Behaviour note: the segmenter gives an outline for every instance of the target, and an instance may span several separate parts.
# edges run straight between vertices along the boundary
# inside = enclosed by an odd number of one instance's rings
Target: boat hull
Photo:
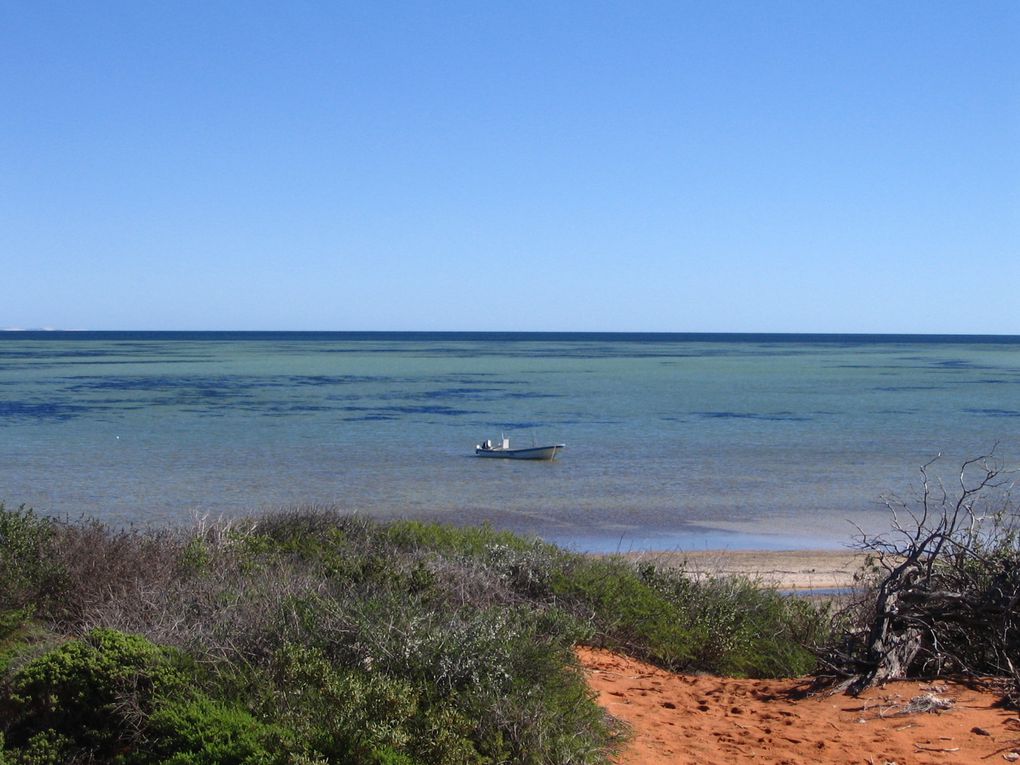
[[[515,448],[511,449],[497,448],[488,449],[476,448],[475,452],[476,456],[488,458],[527,460],[551,460],[555,459],[559,451],[565,448],[564,443],[555,445],[526,448]]]

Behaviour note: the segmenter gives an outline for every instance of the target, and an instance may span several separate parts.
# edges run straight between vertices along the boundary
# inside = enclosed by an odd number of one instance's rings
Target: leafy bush
[[[277,666],[276,692],[262,701],[267,713],[277,716],[302,734],[310,747],[331,761],[343,761],[345,757],[367,762],[399,761],[401,756],[410,763],[416,761],[410,753],[426,751],[430,756],[422,761],[441,763],[472,763],[480,760],[467,738],[471,728],[470,721],[454,720],[433,738],[422,736],[424,724],[431,716],[424,706],[420,688],[409,682],[369,669],[344,667],[331,660],[321,650],[288,644],[282,649]]]
[[[617,736],[583,680],[573,649],[580,642],[620,649],[671,668],[770,676],[803,672],[812,660],[800,645],[817,637],[821,616],[809,606],[760,589],[751,583],[698,581],[680,571],[636,566],[622,559],[589,557],[485,527],[461,528],[407,521],[383,524],[318,508],[226,522],[197,521],[191,529],[113,530],[93,521],[55,522],[0,508],[0,529],[15,541],[0,564],[0,592],[20,591],[0,612],[0,651],[24,641],[27,627],[79,637],[45,652],[47,641],[15,662],[0,663],[0,731],[16,763],[83,756],[133,763],[389,763],[393,765],[445,765],[481,763],[604,762]]]
[[[0,702],[9,750],[17,763],[64,763],[77,758],[128,763],[174,763],[178,765],[268,765],[285,762],[288,736],[284,730],[259,722],[249,712],[229,702],[211,699],[195,688],[196,677],[185,668],[179,655],[137,636],[106,629],[94,629],[80,639],[66,643],[27,664],[10,679]]]
[[[690,665],[726,675],[758,677],[778,677],[804,675],[812,671],[817,664],[812,648],[828,641],[830,632],[830,607],[795,598],[785,597],[753,580],[742,577],[711,577],[694,580],[681,569],[645,564],[640,569],[641,577],[647,584],[676,605],[692,637]]]
[[[384,526],[376,532],[391,545],[399,549],[426,549],[440,553],[472,557],[484,556],[495,546],[503,546],[518,550],[528,550],[537,546],[544,546],[544,543],[530,541],[509,532],[496,531],[487,525],[468,527],[460,527],[410,520],[397,520]]]
[[[619,559],[589,559],[578,557],[556,574],[552,581],[552,591],[557,597],[565,599],[576,608],[592,612],[598,642],[611,647],[617,647],[670,668],[690,666],[692,635],[677,605],[643,581],[633,567]]]
[[[291,747],[288,732],[282,728],[260,722],[251,713],[237,705],[211,699],[201,694],[188,694],[183,698],[163,699],[156,705],[146,721],[145,754],[138,753],[132,758],[139,762],[158,762],[162,765],[281,765],[289,761],[287,755]]]
[[[0,501],[0,599],[0,614],[7,613],[11,619],[10,612],[21,611],[48,597],[59,588],[63,580],[61,568],[51,555],[52,542],[55,532],[55,523],[50,519],[36,515],[32,510],[22,506],[14,510],[8,510]]]
[[[131,714],[145,715],[151,706],[152,698],[164,688],[183,686],[182,676],[173,668],[166,651],[139,637],[98,628],[79,640],[69,642],[29,663],[13,676],[0,703],[9,744],[31,748],[47,730],[60,731],[62,747],[74,746],[89,752],[112,753],[123,743]]]
[[[105,715],[105,707],[115,700],[117,684],[129,676],[140,672],[161,659],[159,649],[138,637],[123,635],[110,630],[95,630],[84,639],[67,643],[60,648],[32,662],[18,673],[11,684],[8,713],[17,719],[38,718],[45,728],[54,724],[63,727],[68,718],[88,714],[100,717]],[[81,709],[67,709],[58,703],[61,698],[74,699]]]

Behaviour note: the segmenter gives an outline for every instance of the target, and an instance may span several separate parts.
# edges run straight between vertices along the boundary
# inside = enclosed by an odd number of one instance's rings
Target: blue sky
[[[53,2],[0,0],[0,255],[3,285],[0,326],[105,329],[715,331],[1020,333],[1020,2],[699,1],[695,2]]]

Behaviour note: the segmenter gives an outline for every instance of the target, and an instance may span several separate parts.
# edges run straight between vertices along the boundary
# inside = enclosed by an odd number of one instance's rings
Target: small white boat
[[[494,458],[529,460],[552,460],[556,458],[558,452],[565,448],[565,444],[559,444],[543,446],[535,446],[523,448],[511,448],[509,438],[503,437],[500,445],[494,445],[491,440],[487,440],[480,444],[476,445],[475,452],[476,456]]]

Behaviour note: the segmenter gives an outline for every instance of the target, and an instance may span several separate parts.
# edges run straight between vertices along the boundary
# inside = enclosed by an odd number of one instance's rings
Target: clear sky
[[[715,331],[1020,333],[1020,2],[848,0],[441,2],[216,2],[0,0],[0,326],[102,329]]]

